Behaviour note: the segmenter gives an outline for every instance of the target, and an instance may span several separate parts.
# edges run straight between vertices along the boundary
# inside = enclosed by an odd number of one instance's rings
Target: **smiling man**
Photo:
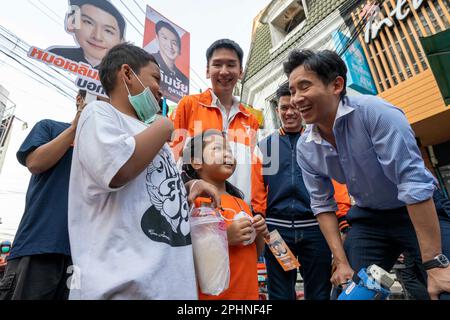
[[[250,204],[251,188],[251,166],[252,144],[256,136],[256,132],[259,126],[257,119],[247,111],[237,98],[233,96],[233,90],[237,82],[243,75],[243,52],[240,46],[232,40],[222,39],[214,42],[208,49],[206,53],[207,63],[207,78],[211,80],[212,88],[200,94],[187,96],[180,101],[176,110],[172,116],[174,122],[175,132],[172,145],[176,158],[180,156],[187,139],[209,129],[215,129],[226,132],[234,155],[237,161],[237,167],[229,182],[236,186],[244,193],[246,202]]]
[[[277,230],[291,251],[301,264],[299,270],[304,281],[305,300],[326,300],[330,299],[331,284],[330,280],[332,260],[330,250],[310,207],[310,198],[302,177],[301,169],[296,161],[296,145],[303,131],[301,114],[299,108],[291,104],[291,96],[287,82],[276,91],[277,104],[276,111],[282,125],[280,129],[259,142],[254,154],[257,159],[252,166],[252,198],[251,202],[254,214],[258,213],[265,217],[269,231]],[[270,300],[296,300],[296,293],[297,269],[285,272],[272,253],[267,247],[265,253],[265,259],[268,277],[267,281]],[[336,201],[339,205],[338,213],[340,230],[343,234],[349,229],[345,217],[350,205],[350,200],[345,185],[334,183]]]
[[[333,253],[337,268],[331,280],[336,285],[341,285],[351,278],[354,271],[358,272],[363,267],[376,264],[389,272],[401,252],[406,250],[420,260],[420,254],[428,276],[428,291],[433,299],[442,291],[450,292],[450,268],[446,256],[442,254],[441,237],[433,196],[436,189],[435,179],[425,167],[413,131],[402,110],[377,97],[364,95],[353,97],[346,97],[346,79],[347,69],[344,62],[334,51],[293,50],[284,65],[284,71],[288,75],[292,104],[298,108],[308,127],[297,145],[297,159],[302,169],[303,178],[311,196],[311,207],[319,222],[320,227]],[[334,213],[337,208],[332,196],[334,192],[330,178],[346,184],[356,203],[348,212],[347,218],[351,226],[343,247],[339,235],[338,224]]]
[[[66,24],[66,29],[68,33],[73,34],[75,40],[79,47],[53,47],[48,50],[53,53],[69,59],[76,62],[82,62],[89,64],[93,67],[97,67],[100,63],[102,59],[111,48],[124,41],[124,36],[126,24],[124,19],[120,12],[107,0],[70,0],[71,9],[67,15]],[[79,10],[73,10],[73,6],[79,7]]]

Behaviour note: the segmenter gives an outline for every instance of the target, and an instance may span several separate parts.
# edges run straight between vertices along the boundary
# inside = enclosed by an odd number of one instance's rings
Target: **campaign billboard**
[[[78,76],[75,82],[78,88],[86,90],[92,94],[106,96],[100,82],[98,70],[98,66],[103,58],[112,47],[125,41],[126,23],[123,15],[109,0],[68,0],[68,10],[65,17],[64,27],[66,32],[73,36],[74,41],[74,45],[70,46],[63,46],[55,45],[45,49],[41,49],[35,46],[31,47],[28,53],[29,57],[47,64],[70,72]]]
[[[153,55],[157,61],[160,67],[161,77],[161,81],[160,85],[163,96],[169,100],[177,103],[181,98],[189,93],[190,50],[190,34],[185,30],[169,20],[149,6],[147,6],[143,46],[145,50]]]

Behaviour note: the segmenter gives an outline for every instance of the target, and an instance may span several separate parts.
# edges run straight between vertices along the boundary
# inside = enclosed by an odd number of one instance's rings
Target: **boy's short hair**
[[[176,36],[179,48],[181,49],[181,39],[178,33],[174,27],[166,21],[161,20],[156,23],[155,28],[155,29],[157,35],[161,29],[164,28],[168,29],[171,32]]]
[[[89,4],[94,6],[112,15],[117,21],[120,31],[120,36],[122,40],[124,37],[126,23],[124,18],[120,12],[118,10],[112,3],[107,0],[70,0],[70,5],[78,6],[81,8],[82,5]]]
[[[216,50],[221,49],[229,49],[235,51],[238,57],[241,69],[243,66],[243,51],[241,47],[235,42],[229,39],[221,39],[216,41],[206,50],[207,65],[209,65],[210,60]]]
[[[117,73],[124,64],[128,64],[133,71],[137,74],[139,74],[142,67],[146,67],[149,63],[153,63],[160,67],[153,56],[141,48],[129,43],[122,43],[110,49],[103,59],[99,67],[99,74],[101,83],[108,97],[115,87],[117,79]]]
[[[344,79],[344,88],[341,93],[341,97],[346,96],[347,74],[347,68],[344,62],[336,52],[329,50],[318,51],[316,52],[308,49],[302,50],[295,49],[289,53],[288,60],[283,65],[285,74],[289,77],[293,70],[303,65],[306,70],[315,72],[322,82],[328,85],[339,76]]]
[[[290,98],[291,94],[289,88],[289,84],[290,83],[286,82],[279,87],[276,92],[276,98],[278,103],[280,99],[280,98],[285,96],[289,96]]]

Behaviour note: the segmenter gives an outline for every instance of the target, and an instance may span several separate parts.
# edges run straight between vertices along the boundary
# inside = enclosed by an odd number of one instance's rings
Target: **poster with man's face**
[[[163,96],[172,101],[177,103],[181,98],[189,93],[189,76],[190,54],[190,34],[170,21],[150,7],[147,6],[143,48],[154,56],[160,66],[161,76],[161,81],[160,85]]]
[[[65,20],[65,31],[74,37],[74,46],[60,46],[56,45],[44,50],[32,46],[27,56],[53,66],[57,67],[78,75],[76,82],[77,87],[85,90],[96,95],[105,95],[100,82],[98,71],[98,67],[101,61],[111,48],[125,41],[125,33],[126,25],[124,17],[118,9],[109,0],[68,0],[68,9]]]

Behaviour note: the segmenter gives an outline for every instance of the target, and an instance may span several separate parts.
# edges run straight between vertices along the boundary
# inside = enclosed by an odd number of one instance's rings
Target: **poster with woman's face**
[[[143,48],[154,56],[160,66],[161,76],[161,81],[160,85],[163,96],[172,101],[177,103],[181,98],[189,93],[189,76],[190,54],[190,34],[172,22],[167,19],[149,6],[147,6],[146,18],[144,35]]]

